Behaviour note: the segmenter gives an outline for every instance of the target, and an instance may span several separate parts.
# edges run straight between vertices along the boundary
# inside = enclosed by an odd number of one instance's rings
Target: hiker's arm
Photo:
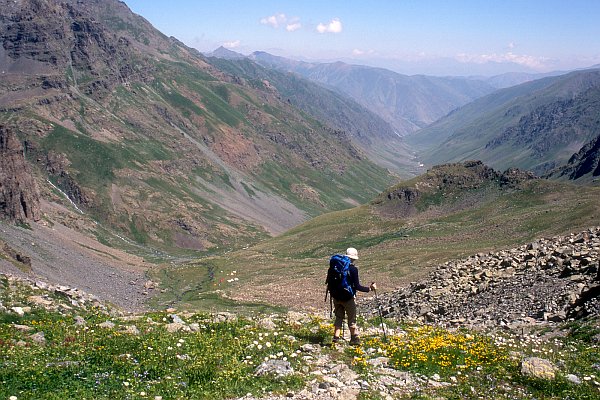
[[[355,289],[355,290],[363,292],[370,292],[370,288],[368,287],[362,286],[359,281],[359,277],[358,270],[356,267],[352,268],[351,266],[350,272],[350,276],[352,284],[352,285]]]

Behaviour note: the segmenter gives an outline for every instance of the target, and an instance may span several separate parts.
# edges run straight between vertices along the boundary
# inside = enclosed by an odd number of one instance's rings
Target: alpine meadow
[[[600,399],[600,46],[596,4],[510,0],[496,5],[459,1],[321,3],[309,1],[142,2],[138,0],[0,0],[0,399],[236,399],[240,400],[495,399]]]

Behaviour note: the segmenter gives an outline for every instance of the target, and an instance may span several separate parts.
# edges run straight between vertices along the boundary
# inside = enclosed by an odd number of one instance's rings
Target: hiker
[[[351,247],[346,250],[345,256],[336,255],[332,257],[326,280],[327,288],[333,302],[335,318],[333,342],[337,343],[340,339],[344,315],[346,315],[351,336],[350,345],[356,345],[360,344],[360,339],[358,334],[356,322],[357,310],[355,299],[356,291],[369,292],[376,289],[375,281],[368,287],[360,285],[358,269],[355,264],[358,259],[358,251]]]

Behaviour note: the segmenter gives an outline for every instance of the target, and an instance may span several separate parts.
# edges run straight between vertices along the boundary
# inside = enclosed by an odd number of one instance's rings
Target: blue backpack
[[[354,297],[355,292],[350,283],[350,274],[349,267],[351,263],[350,258],[344,255],[335,254],[331,257],[330,264],[327,276],[327,288],[332,298],[341,301],[347,301]]]

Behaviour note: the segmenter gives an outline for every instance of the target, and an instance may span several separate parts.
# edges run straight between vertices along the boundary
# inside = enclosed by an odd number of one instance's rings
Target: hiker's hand
[[[376,283],[374,281],[372,284],[371,282],[370,289],[374,291],[375,290],[377,289]]]

